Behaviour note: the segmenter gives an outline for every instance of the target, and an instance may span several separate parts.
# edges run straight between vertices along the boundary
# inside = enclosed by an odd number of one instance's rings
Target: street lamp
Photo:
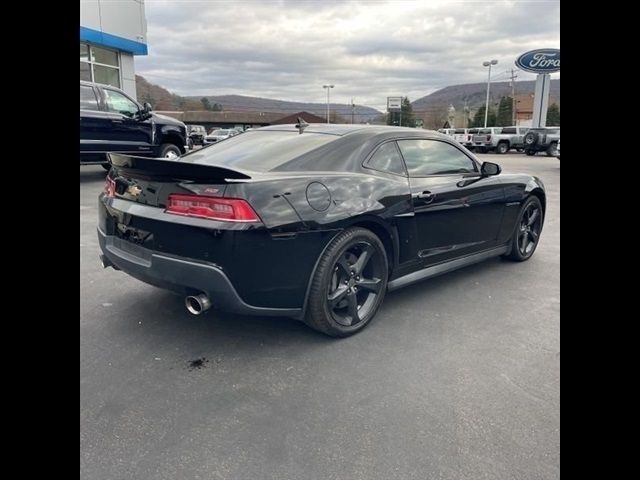
[[[484,128],[488,127],[487,126],[488,111],[489,103],[490,82],[491,68],[492,65],[495,65],[499,62],[496,60],[491,60],[490,62],[488,61],[483,62],[483,66],[485,67],[489,67],[488,74],[487,93],[486,98],[485,115],[484,124]]]
[[[332,84],[330,85],[322,85],[324,86],[322,87],[327,89],[327,124],[331,123],[330,122],[330,89],[335,87]]]

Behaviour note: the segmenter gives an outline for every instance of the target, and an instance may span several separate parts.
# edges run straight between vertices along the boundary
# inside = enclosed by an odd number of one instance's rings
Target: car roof
[[[341,136],[352,134],[357,132],[363,134],[370,133],[371,136],[383,134],[407,135],[414,136],[418,133],[439,138],[443,135],[437,131],[422,129],[382,125],[343,124],[334,124],[312,123],[303,129],[303,133],[317,133]],[[282,124],[262,127],[257,130],[262,131],[292,131],[297,132],[298,130],[294,124]]]
[[[82,80],[80,80],[80,84],[86,86],[94,86],[99,87],[108,88],[120,91],[124,93],[124,91],[120,88],[116,87],[112,85],[86,81]]]

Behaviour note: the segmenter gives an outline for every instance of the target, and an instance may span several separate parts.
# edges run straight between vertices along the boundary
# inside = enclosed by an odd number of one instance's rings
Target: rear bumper
[[[280,316],[300,318],[302,312],[302,308],[273,308],[252,306],[244,302],[227,276],[220,267],[209,263],[161,254],[120,239],[115,236],[106,234],[98,228],[97,232],[101,250],[108,261],[120,270],[143,282],[184,295],[204,292],[209,297],[214,308],[234,313],[249,315]]]

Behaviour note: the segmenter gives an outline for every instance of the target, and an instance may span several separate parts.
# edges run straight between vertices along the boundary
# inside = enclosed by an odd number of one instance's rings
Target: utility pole
[[[511,86],[512,108],[512,123],[515,127],[517,119],[517,104],[515,96],[515,78],[517,78],[517,74],[515,74],[515,70],[511,69]]]
[[[332,83],[328,85],[323,85],[323,88],[327,89],[327,124],[331,123],[330,122],[330,89],[335,87]]]
[[[487,123],[489,106],[490,82],[491,84],[491,69],[492,65],[498,64],[498,60],[494,59],[494,60],[482,62],[484,67],[489,67],[488,70],[487,91],[486,96],[485,112],[484,127],[485,128],[487,127]]]
[[[468,108],[467,103],[468,105],[467,99],[465,96],[464,100],[463,115],[464,123],[463,128],[467,128],[468,126]]]

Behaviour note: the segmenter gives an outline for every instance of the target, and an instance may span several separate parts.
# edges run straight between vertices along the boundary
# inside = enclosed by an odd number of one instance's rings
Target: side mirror
[[[483,162],[481,166],[481,174],[484,176],[492,176],[497,175],[501,173],[501,167],[497,164],[490,162]]]
[[[143,105],[142,109],[138,112],[138,118],[141,122],[148,119],[152,116],[151,111],[152,111],[152,107],[149,102],[145,102]]]

